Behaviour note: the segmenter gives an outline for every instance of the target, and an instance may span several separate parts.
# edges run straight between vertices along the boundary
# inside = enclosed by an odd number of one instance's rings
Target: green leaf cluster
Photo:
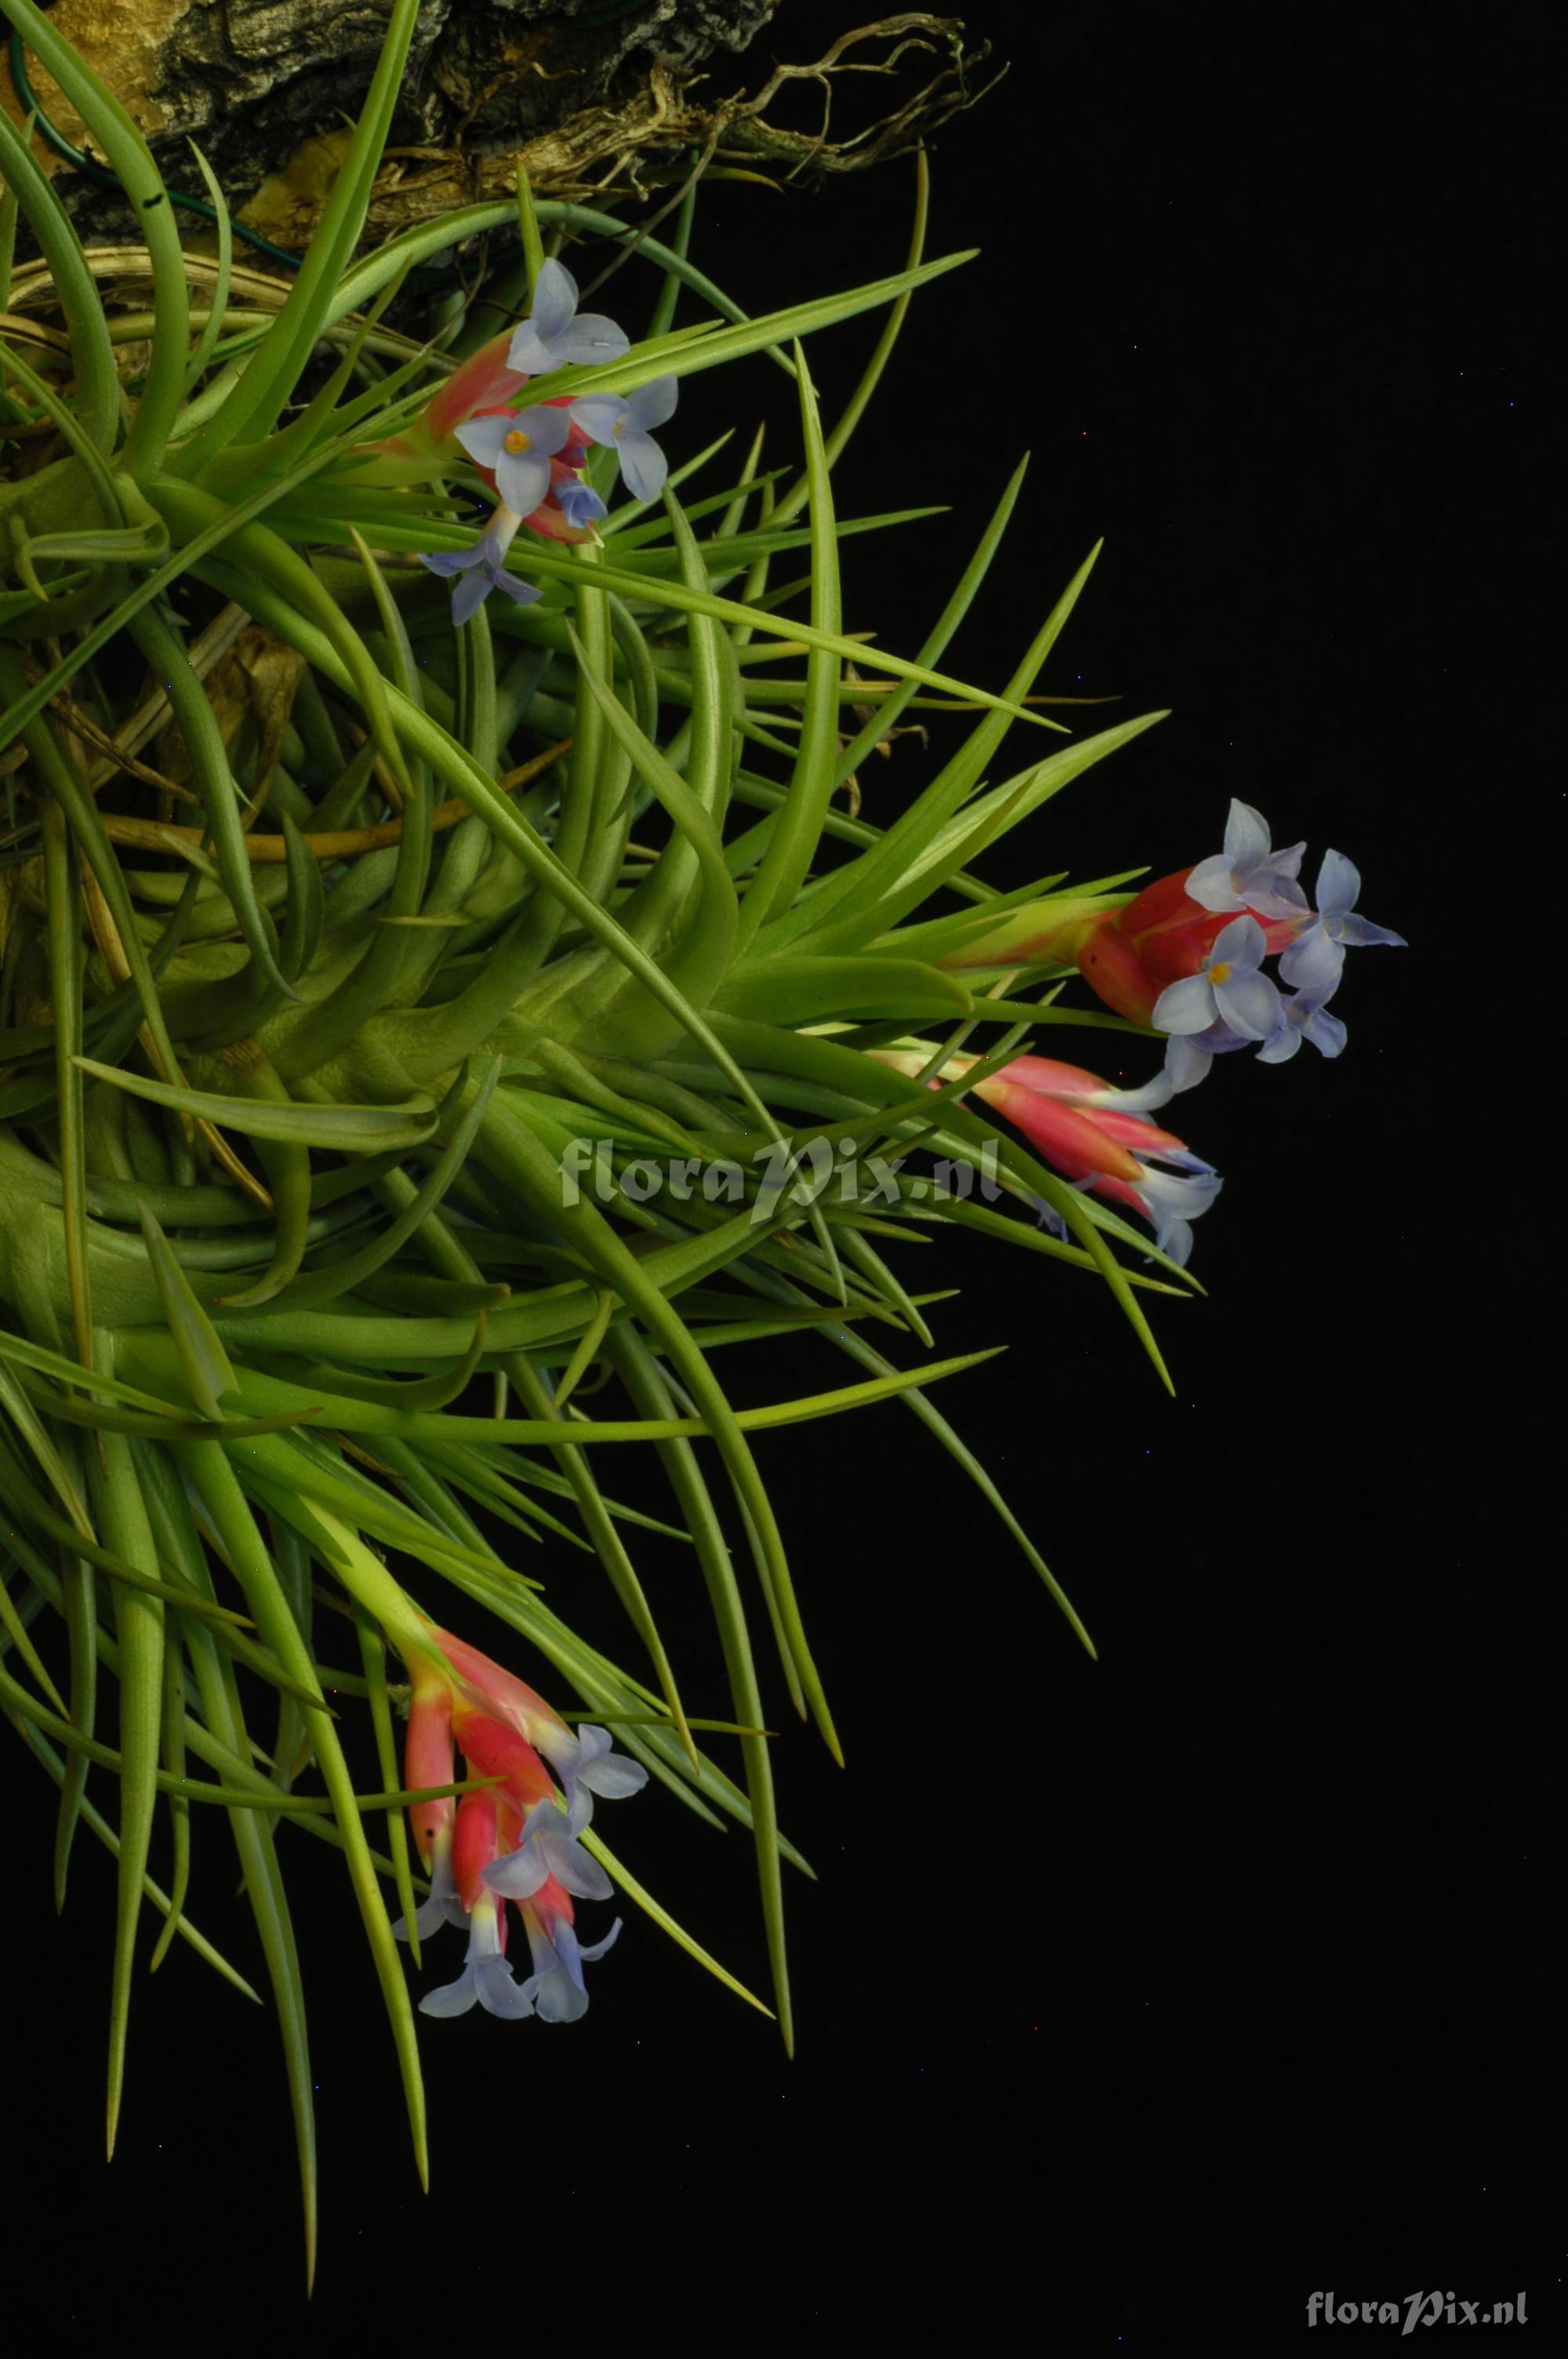
[[[777,314],[749,317],[689,261],[690,200],[670,245],[589,207],[524,206],[525,251],[591,237],[633,246],[651,284],[649,330],[613,367],[574,372],[574,389],[620,389],[767,355],[794,382],[800,461],[770,470],[720,443],[679,466],[660,506],[619,505],[595,547],[528,546],[543,600],[451,627],[444,593],[413,553],[464,545],[459,460],[384,457],[486,326],[481,309],[421,350],[383,324],[407,272],[443,246],[509,223],[492,205],[358,253],[416,8],[395,0],[382,60],[318,236],[279,309],[231,321],[232,245],[221,192],[218,285],[193,335],[184,252],[142,135],[30,0],[4,10],[79,112],[143,219],[155,300],[146,340],[130,342],[24,137],[0,115],[0,277],[19,212],[49,261],[63,333],[54,364],[0,337],[1,429],[19,463],[0,490],[0,744],[7,790],[0,970],[0,1708],[58,1788],[57,1897],[83,1830],[118,1859],[109,2132],[113,2143],[144,1919],[158,1918],[155,1966],[177,1932],[254,1998],[186,1913],[195,1862],[229,1825],[287,2060],[311,2249],[317,2201],[308,2026],[285,1867],[308,1836],[339,1850],[384,2001],[421,2170],[425,2119],[409,1979],[391,1926],[416,1899],[396,1775],[400,1648],[427,1616],[460,1625],[633,1755],[697,1820],[747,1831],[760,1878],[774,2011],[790,2038],[784,1875],[809,1871],[777,1823],[772,1694],[838,1742],[806,1630],[824,1601],[795,1571],[752,1436],[896,1399],[956,1462],[1089,1643],[1014,1512],[932,1394],[973,1362],[945,1357],[893,1258],[944,1223],[1102,1279],[1159,1369],[1141,1296],[1182,1288],[1114,1214],[1066,1186],[973,1103],[972,1084],[1063,1017],[1052,971],[988,995],[939,962],[1014,899],[978,864],[1057,792],[1160,716],[1069,739],[1031,700],[1094,563],[1092,552],[998,689],[967,686],[946,659],[1021,498],[1021,464],[914,656],[845,628],[838,549],[903,519],[843,511],[840,464],[913,299],[967,256],[926,260],[925,183],[904,268]],[[691,1623],[652,1603],[637,1558],[648,1539],[689,1550],[719,1641],[728,1694],[687,1692]],[[937,710],[952,745],[887,825],[860,815],[856,780],[918,713]],[[848,403],[825,420],[811,375],[812,338],[868,314],[881,336]],[[552,1600],[568,1551],[598,1563],[622,1624],[615,1653],[579,1635]],[[958,1084],[916,1089],[876,1052],[935,1027],[931,1071],[960,1045],[981,1060]],[[765,1347],[808,1336],[826,1357],[820,1389],[780,1397]],[[615,1497],[617,1453],[634,1444],[663,1468],[665,1517]],[[995,1170],[998,1202],[932,1195],[919,1157]],[[745,1999],[752,1995],[602,1850],[627,1896]]]

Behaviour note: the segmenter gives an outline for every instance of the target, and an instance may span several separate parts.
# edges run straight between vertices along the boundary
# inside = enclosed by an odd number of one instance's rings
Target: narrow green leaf
[[[232,231],[229,208],[222,186],[204,154],[193,138],[187,141],[206,186],[215,220],[218,246],[216,278],[210,299],[209,314],[186,368],[185,391],[188,397],[200,383],[222,332],[231,288],[232,262]]]
[[[81,1057],[74,1060],[86,1073],[136,1096],[256,1138],[289,1140],[315,1148],[350,1153],[416,1146],[430,1136],[436,1125],[436,1109],[421,1095],[395,1107],[308,1104],[291,1102],[282,1105],[170,1085]]]
[[[842,616],[832,487],[815,395],[803,353],[797,343],[795,358],[811,520],[811,623],[817,640],[808,655],[806,691],[801,708],[799,749],[779,818],[742,906],[739,948],[743,951],[767,917],[792,906],[815,859],[834,787],[841,659],[830,645],[841,633]]]
[[[330,1721],[317,1720],[317,1750],[392,2028],[421,2180],[427,2180],[426,2118],[416,2033],[404,1973],[374,1864],[367,1848],[349,1769]],[[242,1584],[265,1640],[289,1675],[319,1692],[314,1663],[279,1585],[269,1553],[222,1448],[214,1444],[183,1444],[175,1452],[203,1506]]]
[[[737,1722],[754,1730],[765,1726],[750,1634],[728,1544],[690,1444],[676,1440],[661,1446],[660,1458],[693,1540],[719,1634]],[[786,2050],[793,2049],[793,2023],[784,1928],[780,1846],[770,1749],[765,1736],[749,1734],[740,1739],[777,2015]],[[611,1353],[634,1405],[655,1417],[665,1415],[673,1404],[657,1361],[630,1328],[611,1331]],[[797,1711],[802,1702],[790,1649],[778,1625],[771,1593],[768,1599],[775,1636]]]
[[[184,1717],[184,1655],[178,1624],[166,1633],[163,1667],[163,1765],[166,1776],[179,1781],[185,1773]],[[163,1962],[179,1927],[189,1880],[190,1854],[189,1800],[176,1790],[168,1794],[174,1872],[170,1888],[170,1903],[164,1926],[155,1943],[148,1970],[155,1973]]]
[[[178,1352],[187,1384],[199,1409],[216,1423],[223,1421],[222,1401],[234,1397],[238,1383],[222,1344],[176,1259],[154,1214],[143,1204],[140,1222],[165,1316]]]
[[[324,328],[334,316],[334,299],[362,229],[373,178],[381,158],[418,13],[418,0],[395,0],[364,105],[330,196],[282,310],[251,357],[237,385],[202,429],[177,451],[178,462],[191,473],[243,434],[254,440],[273,429]],[[395,276],[402,266],[395,262],[386,277]]]
[[[369,1690],[369,1701],[381,1775],[388,1789],[398,1786],[397,1752],[386,1679],[385,1648],[380,1631],[363,1609],[355,1604],[354,1621]],[[416,1970],[420,1963],[420,1945],[405,1819],[402,1809],[391,1809],[386,1817],[388,1849],[394,1864],[395,1886],[411,1961]]]
[[[774,2020],[772,2011],[689,1935],[610,1851],[593,1828],[585,1829],[580,1839],[631,1901],[643,1910],[654,1922],[710,1973],[757,2011]]]
[[[107,2148],[112,2158],[115,2143],[123,2091],[133,1968],[159,1776],[163,1690],[164,1606],[160,1597],[118,1582],[113,1594],[119,1654],[119,1767],[120,1787],[118,1909],[114,1953],[107,2111]],[[93,1510],[107,1544],[138,1571],[152,1576],[157,1554],[128,1441],[107,1434],[86,1458]],[[100,1330],[96,1355],[112,1364],[113,1341]]]
[[[258,2005],[262,2003],[258,1993],[182,1913],[178,1919],[179,1935],[242,1995]],[[64,1783],[66,1763],[38,1730],[16,1715],[7,1713],[14,1726],[58,1785]],[[119,1855],[119,1837],[91,1802],[81,1803],[80,1817],[114,1858]],[[146,1897],[164,1914],[171,1912],[171,1899],[149,1876],[143,1879]]]

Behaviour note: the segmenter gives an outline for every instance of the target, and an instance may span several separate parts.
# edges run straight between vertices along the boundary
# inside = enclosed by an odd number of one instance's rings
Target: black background
[[[1560,860],[1548,851],[1543,464],[1546,73],[1521,29],[1462,42],[1417,8],[1045,10],[972,7],[1011,75],[936,142],[931,252],[979,245],[981,258],[918,300],[892,374],[838,477],[845,514],[940,501],[949,516],[845,548],[849,623],[913,652],[1022,448],[1034,458],[1010,544],[949,665],[995,687],[1095,538],[1107,549],[1043,685],[1173,716],[1033,820],[1005,875],[1183,865],[1216,848],[1233,793],[1295,837],[1358,861],[1367,910],[1412,946],[1351,956],[1344,1060],[1224,1060],[1179,1116],[1227,1180],[1194,1253],[1207,1299],[1155,1308],[1178,1397],[1167,1400],[1112,1306],[1087,1278],[992,1249],[932,1247],[915,1276],[965,1290],[938,1312],[938,1348],[1011,1347],[942,1400],[1028,1522],[1099,1643],[1091,1665],[977,1495],[896,1406],[764,1444],[849,1767],[837,1771],[773,1685],[784,1822],[820,1873],[790,1885],[799,2056],[637,1920],[593,1975],[590,2016],[563,2032],[470,2017],[427,2028],[435,2191],[416,2193],[380,2006],[335,1863],[297,1845],[323,2132],[324,2257],[313,2310],[301,2310],[291,2147],[273,2027],[181,1954],[139,1991],[121,2157],[98,2160],[110,1899],[107,1861],[83,1856],[64,1924],[50,1921],[44,1820],[27,1792],[10,1916],[14,2035],[49,2071],[11,2145],[37,2161],[8,2223],[54,2330],[90,2333],[130,2311],[198,2326],[619,2341],[630,2333],[1031,2335],[1063,2350],[1293,2345],[1314,2290],[1379,2300],[1435,2287],[1483,2306],[1524,2288],[1541,2333],[1562,2316],[1555,1577],[1543,1535],[1558,1156],[1546,1143],[1560,1050],[1545,965]],[[809,197],[716,188],[698,220],[697,257],[752,310],[888,271],[903,260],[911,168],[900,164]],[[697,1932],[759,1988],[764,1971],[745,1849],[645,1799],[606,1830]],[[773,391],[762,366],[694,388],[674,433],[749,419]],[[217,1839],[198,1856],[197,1914],[250,1959]],[[812,346],[829,419],[870,343],[858,322]],[[798,59],[853,13],[786,0],[773,47]],[[923,756],[908,744],[864,781],[876,817],[917,788]],[[798,1371],[736,1372],[743,1400],[843,1378],[804,1357]],[[677,1616],[685,1567],[648,1548],[654,1603]],[[694,1616],[687,1686],[710,1675]]]

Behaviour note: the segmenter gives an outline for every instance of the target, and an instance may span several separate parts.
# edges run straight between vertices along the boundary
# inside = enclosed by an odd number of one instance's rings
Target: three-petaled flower
[[[629,351],[629,339],[615,322],[601,315],[578,313],[579,290],[575,280],[564,265],[554,259],[545,262],[534,288],[530,316],[513,332],[507,353],[508,367],[529,375],[547,375],[568,364],[597,364],[616,361]]]
[[[656,498],[667,476],[667,461],[650,431],[667,421],[677,406],[677,379],[672,375],[654,379],[627,396],[587,395],[572,403],[572,418],[577,427],[593,441],[615,451],[628,487],[640,502]]]
[[[569,2022],[579,2019],[589,2003],[581,1969],[584,1963],[598,1962],[614,1943],[621,1929],[621,1919],[614,1920],[608,1934],[588,1947],[578,1942],[569,1903],[562,1888],[552,1880],[521,1908],[534,1971],[529,1986],[535,2013],[543,2021]]]
[[[523,519],[507,507],[498,508],[487,530],[467,549],[420,554],[420,562],[444,579],[461,575],[453,590],[450,614],[455,626],[466,623],[492,589],[498,589],[519,604],[532,603],[541,596],[539,590],[506,570],[503,560]]]
[[[1197,973],[1168,984],[1155,1002],[1150,1019],[1157,1028],[1174,1034],[1202,1034],[1217,1024],[1242,1039],[1265,1040],[1273,1036],[1280,1023],[1280,996],[1275,984],[1260,971],[1269,948],[1264,929],[1255,918],[1247,913],[1230,920],[1219,932]]]
[[[457,428],[457,440],[476,464],[492,471],[498,494],[506,506],[524,519],[543,503],[551,488],[551,459],[563,449],[572,429],[569,410],[553,404],[538,404],[521,413],[509,410],[476,418]]]
[[[1186,895],[1210,912],[1250,911],[1256,915],[1287,919],[1306,913],[1306,898],[1296,879],[1306,847],[1304,842],[1277,852],[1271,848],[1270,828],[1260,812],[1233,797],[1229,809],[1222,853],[1200,862],[1185,876]]]
[[[1337,986],[1336,983],[1313,990],[1298,991],[1287,999],[1281,996],[1278,1028],[1258,1047],[1258,1061],[1271,1063],[1284,1061],[1294,1056],[1305,1038],[1325,1056],[1333,1060],[1343,1051],[1348,1032],[1343,1021],[1327,1011],[1326,1004]]]
[[[579,476],[568,471],[565,480],[555,483],[555,499],[568,527],[573,532],[588,533],[609,515],[606,504],[594,488]]]
[[[1330,991],[1340,978],[1346,946],[1405,946],[1404,938],[1361,917],[1354,908],[1362,886],[1358,870],[1347,857],[1332,849],[1325,852],[1316,881],[1317,909],[1280,957],[1280,973],[1285,982],[1306,990]]]

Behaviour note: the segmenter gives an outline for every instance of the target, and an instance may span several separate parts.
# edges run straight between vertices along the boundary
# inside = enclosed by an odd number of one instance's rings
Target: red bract
[[[539,1799],[557,1797],[556,1784],[541,1757],[519,1733],[482,1711],[460,1703],[453,1712],[454,1733],[473,1774],[503,1781],[498,1790],[520,1818]]]
[[[509,407],[515,394],[530,381],[524,373],[507,367],[505,355],[512,333],[507,330],[469,358],[444,384],[427,407],[422,418],[432,442],[439,445],[471,418]]]
[[[370,448],[370,462],[363,471],[367,478],[373,476],[376,461],[419,460],[433,456],[452,441],[458,429],[480,418],[512,414],[514,397],[530,380],[526,374],[508,367],[504,357],[511,336],[509,331],[487,343],[448,379],[413,424],[401,433]],[[557,542],[578,544],[592,538],[591,529],[569,523],[557,500],[561,486],[577,482],[590,440],[574,426],[550,465],[551,494],[522,522],[529,530]],[[540,408],[570,408],[572,396],[550,397]],[[481,466],[476,471],[492,490],[496,489],[494,470]]]
[[[409,1662],[412,1690],[406,1753],[406,1774],[410,1789],[454,1782],[455,1751],[460,1746],[473,1774],[503,1779],[503,1793],[520,1819],[538,1799],[557,1792],[554,1780],[529,1736],[530,1733],[558,1756],[570,1759],[579,1745],[568,1726],[535,1691],[475,1648],[430,1624],[431,1652]],[[422,1862],[428,1867],[436,1844],[452,1827],[455,1799],[449,1798],[410,1805],[410,1820]]]
[[[1114,1180],[1135,1187],[1148,1176],[1132,1149],[1157,1156],[1184,1156],[1185,1143],[1143,1118],[1091,1103],[1096,1096],[1116,1096],[1112,1087],[1087,1071],[1028,1055],[1015,1060],[999,1073],[977,1084],[975,1093],[1023,1132],[1045,1159],[1070,1180]]]
[[[440,1680],[419,1681],[416,1677],[412,1696],[405,1753],[406,1782],[410,1790],[449,1784],[454,1780],[454,1744],[451,1724],[451,1690]],[[449,1796],[409,1805],[409,1819],[421,1861],[427,1869],[437,1843],[450,1832],[456,1799]]]
[[[1200,973],[1217,936],[1239,910],[1212,911],[1185,890],[1191,866],[1159,878],[1119,907],[1103,896],[1061,897],[1021,906],[935,962],[952,972],[1052,962],[1076,966],[1100,999],[1119,1015],[1147,1025],[1162,992],[1171,984]],[[1270,955],[1285,948],[1306,923],[1306,916],[1283,919],[1253,910],[1265,934]]]
[[[500,1840],[497,1804],[494,1792],[487,1789],[463,1795],[456,1815],[451,1862],[453,1877],[463,1908],[471,1913],[483,1892],[483,1871],[496,1859]],[[498,1913],[501,1945],[504,1949],[504,1910]]]
[[[1191,1246],[1190,1223],[1208,1209],[1222,1184],[1213,1171],[1175,1136],[1154,1125],[1143,1109],[1170,1096],[1170,1083],[1160,1080],[1137,1092],[1120,1091],[1085,1069],[1026,1054],[974,1084],[974,1094],[1022,1131],[1039,1155],[1066,1180],[1134,1209],[1153,1223],[1159,1248],[1184,1262]],[[875,1050],[878,1060],[914,1078],[926,1070],[930,1055],[922,1049]],[[933,1089],[969,1070],[977,1060],[962,1056],[949,1059]]]
[[[463,1794],[410,1805],[416,1844],[430,1878],[430,1897],[415,1914],[413,1930],[422,1938],[446,1923],[467,1925],[470,1944],[462,1975],[421,1998],[421,2011],[441,2017],[465,2012],[476,2004],[495,2016],[572,2022],[587,2010],[588,1997],[581,1967],[602,1957],[620,1931],[618,1919],[601,1941],[585,1948],[577,1941],[573,1897],[607,1901],[613,1892],[610,1878],[579,1840],[591,1815],[593,1796],[614,1798],[636,1792],[647,1777],[641,1765],[613,1752],[606,1731],[589,1726],[576,1734],[532,1689],[477,1649],[427,1622],[427,1643],[406,1645],[412,1689],[406,1764],[411,1788],[451,1783],[456,1750],[460,1747],[467,1774],[495,1781]],[[516,1905],[530,1945],[534,1974],[518,1985],[505,1962],[507,1903]]]
[[[1211,912],[1184,891],[1191,866],[1156,880],[1122,908],[1098,919],[1074,944],[1070,952],[1081,973],[1100,998],[1118,1014],[1148,1024],[1154,1006],[1165,986],[1201,972],[1217,939],[1237,911]],[[1301,929],[1303,919],[1275,919],[1257,912],[1271,955],[1284,948]]]

